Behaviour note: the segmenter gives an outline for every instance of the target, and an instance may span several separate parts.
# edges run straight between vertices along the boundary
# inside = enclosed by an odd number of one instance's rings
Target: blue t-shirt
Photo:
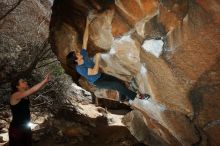
[[[100,79],[101,73],[99,73],[95,75],[88,75],[88,68],[93,68],[95,64],[94,63],[88,56],[88,54],[86,50],[85,49],[81,49],[80,53],[83,57],[84,63],[80,65],[78,65],[76,66],[76,70],[77,72],[88,80],[88,82],[93,84],[99,77]]]

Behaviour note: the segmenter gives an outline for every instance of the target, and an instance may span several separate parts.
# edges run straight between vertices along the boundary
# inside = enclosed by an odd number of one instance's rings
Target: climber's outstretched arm
[[[86,24],[86,25],[83,38],[83,44],[82,48],[86,50],[87,48],[88,39],[89,35],[89,24],[90,22],[88,18],[87,17]]]

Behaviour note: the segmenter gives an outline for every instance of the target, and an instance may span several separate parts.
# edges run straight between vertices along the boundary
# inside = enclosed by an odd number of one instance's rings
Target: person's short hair
[[[74,67],[78,64],[77,63],[75,60],[77,59],[75,51],[71,51],[66,57],[66,62],[67,66],[71,68],[76,68]]]

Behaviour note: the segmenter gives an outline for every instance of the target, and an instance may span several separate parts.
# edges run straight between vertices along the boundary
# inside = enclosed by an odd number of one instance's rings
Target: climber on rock
[[[136,93],[127,88],[123,82],[123,81],[115,77],[104,73],[100,73],[99,69],[100,53],[97,53],[94,58],[94,63],[88,56],[87,49],[87,45],[89,33],[89,24],[93,20],[88,17],[87,16],[85,31],[84,30],[83,43],[82,48],[80,52],[71,51],[66,57],[66,61],[68,66],[69,67],[76,70],[79,74],[85,78],[89,83],[94,85],[98,88],[111,89],[116,90],[120,93],[119,94],[120,101],[127,101],[129,100],[130,102],[135,99],[135,97],[142,99],[151,97],[147,94],[145,95]]]

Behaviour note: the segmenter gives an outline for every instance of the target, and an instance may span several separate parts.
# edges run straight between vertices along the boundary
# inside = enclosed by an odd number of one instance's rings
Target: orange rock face
[[[148,145],[185,145],[202,144],[219,145],[220,141],[217,137],[219,137],[220,102],[219,98],[220,92],[220,47],[219,43],[220,37],[220,4],[218,0],[175,1],[167,0],[162,0],[159,2],[155,0],[123,0],[107,1],[101,5],[100,0],[96,0],[91,3],[84,0],[75,1],[71,0],[55,0],[53,8],[53,12],[50,30],[50,36],[54,51],[65,68],[65,57],[68,52],[72,50],[81,48],[84,27],[87,14],[92,9],[98,12],[96,20],[90,25],[91,33],[89,40],[88,51],[91,57],[97,52],[102,52],[101,68],[104,72],[115,76],[125,81],[129,88],[140,93],[147,93],[151,95],[151,100],[145,101],[135,100],[132,107],[137,110],[128,116],[125,123],[128,127],[138,139]],[[104,91],[106,98],[117,99],[116,92],[109,91]],[[84,80],[81,85],[88,90],[96,93],[97,89],[88,85]],[[65,69],[72,74],[73,78],[77,81],[80,76],[74,75],[75,70]],[[134,124],[140,121],[140,125]]]
[[[130,24],[135,25],[135,23],[142,19],[146,17],[151,17],[157,14],[158,12],[158,2],[155,0],[143,0],[139,1],[135,0],[118,0],[114,3],[116,3],[117,8],[120,12]]]
[[[123,18],[119,15],[117,14],[119,13],[115,13],[115,15],[112,21],[112,33],[114,37],[122,36],[124,33],[128,32],[130,28],[128,24],[121,19]]]

